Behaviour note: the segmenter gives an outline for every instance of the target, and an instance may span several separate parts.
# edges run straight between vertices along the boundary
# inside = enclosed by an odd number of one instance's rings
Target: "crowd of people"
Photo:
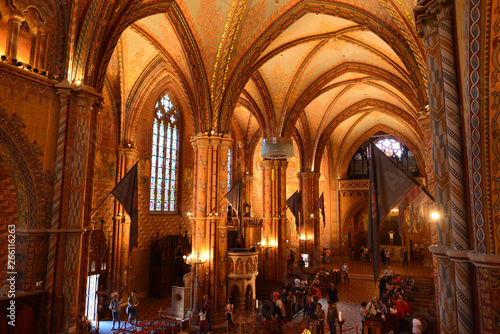
[[[336,333],[336,325],[339,320],[339,313],[337,307],[339,297],[334,278],[341,269],[336,268],[331,270],[327,270],[323,269],[316,274],[311,274],[302,276],[298,275],[291,281],[284,285],[280,291],[275,291],[272,296],[273,304],[273,309],[272,316],[276,317],[278,329],[281,333],[283,330],[283,319],[286,315],[286,311],[284,306],[284,302],[290,301],[292,314],[294,314],[300,309],[296,308],[298,303],[297,294],[305,301],[301,312],[307,328],[315,327],[317,333],[324,333],[325,328],[329,329],[331,333]],[[265,310],[265,305],[261,304],[258,315],[260,323],[263,321]],[[319,300],[323,297],[326,298],[328,303],[327,307],[322,305]],[[349,276],[344,276],[347,281]],[[345,264],[347,273],[347,264]]]
[[[417,315],[412,316],[413,313],[405,297],[405,291],[417,291],[414,280],[409,276],[403,280],[402,276],[393,272],[390,265],[384,270],[384,274],[381,278],[378,285],[379,291],[379,297],[375,296],[368,302],[365,301],[361,302],[360,314],[363,329],[366,318],[379,318],[385,322],[387,314],[395,314],[397,318],[398,333],[404,330],[410,325],[413,334],[421,334],[423,326],[421,321],[421,317]]]

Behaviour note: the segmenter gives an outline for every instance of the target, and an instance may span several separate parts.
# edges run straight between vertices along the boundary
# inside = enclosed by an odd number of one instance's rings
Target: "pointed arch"
[[[242,89],[255,70],[250,64],[255,64],[264,51],[271,43],[274,39],[282,33],[295,22],[308,13],[319,13],[343,18],[364,26],[375,33],[384,41],[391,46],[408,70],[414,87],[417,87],[416,92],[419,105],[423,107],[427,99],[424,93],[425,81],[425,73],[420,72],[416,56],[411,51],[411,47],[402,35],[379,18],[364,10],[356,8],[344,3],[321,1],[305,0],[300,2],[287,12],[280,18],[264,33],[260,37],[246,53],[233,72],[231,77],[227,82],[233,89],[227,91],[225,95],[222,111],[222,118],[227,121],[220,124],[222,133],[229,126],[228,123],[235,104]],[[290,125],[287,130],[289,134],[293,130]]]

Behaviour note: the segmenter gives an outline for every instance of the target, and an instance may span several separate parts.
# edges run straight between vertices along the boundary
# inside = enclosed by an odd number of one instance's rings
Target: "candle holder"
[[[343,333],[342,328],[345,322],[346,321],[342,319],[341,321],[339,318],[338,322],[340,330],[340,334],[341,334]]]

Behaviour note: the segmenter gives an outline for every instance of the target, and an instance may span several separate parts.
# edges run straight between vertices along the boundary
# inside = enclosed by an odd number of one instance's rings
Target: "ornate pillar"
[[[281,281],[286,279],[286,237],[285,233],[286,229],[286,169],[289,161],[280,159],[272,160],[265,159],[259,164],[262,171],[263,180],[262,193],[263,202],[262,209],[262,243],[261,266],[264,279]]]
[[[88,217],[90,207],[85,203],[92,198],[86,192],[88,180],[88,169],[91,139],[92,113],[94,103],[100,99],[99,95],[88,87],[82,87],[75,89],[65,81],[57,85],[61,96],[60,113],[53,206],[52,212],[53,216],[50,231],[49,254],[47,274],[47,291],[49,295],[49,331],[53,333],[75,333],[77,324],[72,320],[76,316],[82,316],[76,312],[79,308],[78,301],[79,284],[86,284],[81,281],[81,261],[83,249],[82,236],[85,231],[83,218]]]
[[[423,37],[426,46],[429,87],[430,122],[433,152],[434,185],[437,209],[441,216],[438,225],[438,242],[440,247],[430,247],[437,259],[439,283],[443,285],[439,295],[441,332],[448,333],[454,332],[469,333],[474,332],[470,272],[470,267],[466,253],[469,248],[467,219],[465,201],[463,154],[462,129],[463,124],[458,85],[455,52],[456,47],[454,39],[453,1],[438,1],[424,7],[415,8],[418,30]],[[454,283],[456,288],[449,294],[443,293]]]
[[[253,175],[247,172],[244,176],[245,185],[243,198],[244,202],[245,200],[250,206],[252,202],[253,186]],[[249,248],[257,244],[260,240],[256,240],[256,235],[255,237],[257,227],[253,226],[248,226],[248,224],[245,228],[245,232],[244,236],[245,240],[245,248]]]
[[[122,237],[121,237],[124,220],[123,212],[123,208],[118,200],[114,199],[113,227],[111,246],[111,254],[112,254],[110,270],[110,286],[112,292],[121,292],[125,287],[126,283],[123,279],[121,267],[120,254]],[[125,150],[122,148],[117,148],[117,165],[115,184],[116,184],[122,179],[125,174],[124,171],[125,161]]]
[[[303,222],[300,230],[299,249],[301,252],[309,254],[310,265],[319,265],[321,262],[321,238],[320,233],[321,231],[319,209],[316,204],[319,197],[319,179],[321,174],[319,172],[307,171],[298,173],[300,186],[302,197],[302,204]]]
[[[126,290],[129,294],[132,289],[130,285],[131,281],[131,270],[133,251],[129,253],[130,229],[130,218],[121,207],[121,211],[124,216],[124,219],[122,219],[121,230],[119,234],[119,247],[120,245],[118,256],[120,281],[119,290]],[[123,174],[120,180],[125,176],[130,169],[134,166],[137,161],[137,157],[138,153],[136,149],[131,147],[124,148],[123,169]]]
[[[226,295],[227,259],[227,210],[220,211],[219,207],[225,207],[226,201],[221,198],[226,194],[227,184],[227,168],[228,150],[231,145],[232,141],[228,136],[208,136],[200,134],[192,138],[191,142],[195,151],[195,161],[193,207],[192,228],[193,244],[192,255],[194,261],[192,265],[192,298],[191,311],[196,312],[203,303],[203,295],[208,294],[218,309],[222,310],[225,304]]]
[[[13,12],[15,13],[11,13],[8,22],[7,42],[6,47],[6,54],[8,58],[13,59],[17,57],[18,43],[19,33],[20,27],[24,19],[21,13]]]

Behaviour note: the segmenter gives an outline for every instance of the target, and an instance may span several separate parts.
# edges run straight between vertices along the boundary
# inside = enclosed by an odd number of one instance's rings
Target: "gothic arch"
[[[187,61],[195,79],[193,88],[194,92],[193,110],[196,114],[198,132],[207,131],[207,125],[210,121],[210,103],[208,82],[201,57],[187,23],[178,5],[173,1],[166,0],[145,4],[138,0],[133,0],[123,4],[101,4],[101,6],[117,6],[114,18],[109,20],[108,25],[99,27],[95,29],[86,29],[86,25],[91,25],[93,20],[93,13],[88,12],[82,31],[87,31],[89,34],[82,34],[78,40],[76,50],[74,50],[75,58],[75,68],[71,71],[74,77],[78,71],[84,71],[83,82],[101,91],[104,83],[105,74],[111,57],[122,32],[133,23],[145,17],[164,12],[172,22],[176,22],[174,27],[185,52]],[[105,41],[99,47],[88,46],[88,40],[92,44],[99,40]],[[108,12],[104,8],[98,7],[97,12]],[[76,79],[71,76],[70,81]],[[204,111],[203,113],[197,111]]]
[[[353,227],[349,224],[359,212],[368,206],[368,195],[353,204],[349,209],[343,216],[341,220],[341,232],[342,230],[341,239],[341,244],[347,245],[348,238],[348,234]]]
[[[125,125],[124,134],[124,141],[135,142],[136,128],[141,115],[149,110],[153,108],[161,92],[168,91],[171,93],[171,97],[176,103],[181,115],[183,124],[188,123],[190,127],[196,125],[196,113],[193,112],[193,106],[184,85],[177,80],[175,76],[170,75],[169,66],[163,59],[158,58],[153,61],[134,86],[130,94],[126,104],[126,110],[130,110],[130,115],[127,115],[123,121]],[[186,113],[190,113],[191,117],[186,117]]]
[[[421,172],[423,177],[427,176],[426,175],[425,160],[424,161],[422,150],[420,146],[416,145],[404,135],[400,132],[386,125],[378,124],[368,130],[359,137],[349,148],[346,154],[342,157],[339,156],[338,159],[337,164],[339,167],[340,174],[343,176],[347,175],[347,171],[349,163],[351,158],[359,147],[374,134],[380,131],[383,131],[389,134],[394,136],[398,139],[404,144],[412,151],[416,159],[418,167]]]
[[[21,131],[24,126],[21,118],[14,114],[10,116],[6,113],[4,109],[0,107],[0,153],[10,172],[16,189],[18,201],[18,228],[42,228],[47,226],[50,222],[51,191],[50,184],[50,175],[42,170],[42,163],[38,160],[42,154],[42,147],[35,142],[29,143],[28,136]]]
[[[248,66],[248,64],[254,64],[274,39],[282,33],[295,22],[308,13],[320,13],[335,16],[346,19],[367,27],[393,48],[412,76],[411,80],[414,87],[425,87],[425,75],[420,72],[418,62],[412,52],[410,47],[403,37],[396,31],[390,27],[383,21],[369,13],[342,3],[334,3],[323,1],[312,1],[306,0],[299,3],[280,18],[255,42],[252,48],[247,51],[245,56],[240,61],[228,82],[228,85],[235,88],[227,91],[224,98],[225,102],[222,108],[221,115],[221,119],[226,120],[220,124],[222,130],[228,127],[231,113],[241,91],[252,74],[254,70],[252,66]],[[417,92],[420,105],[424,106],[426,98],[421,90]]]

